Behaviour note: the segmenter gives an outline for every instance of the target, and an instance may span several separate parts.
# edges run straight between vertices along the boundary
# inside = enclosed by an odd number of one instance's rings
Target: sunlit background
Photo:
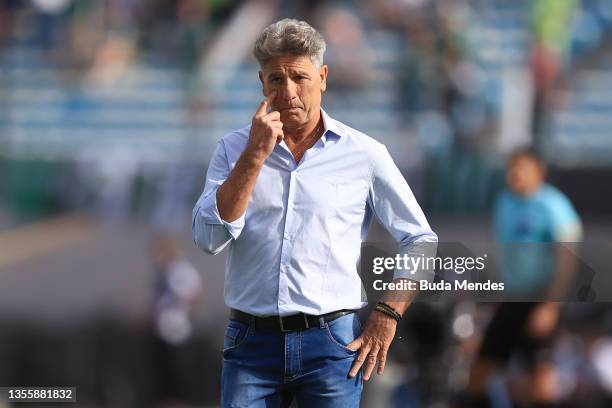
[[[216,406],[218,402],[222,336],[227,314],[223,301],[224,254],[213,257],[199,252],[191,242],[191,210],[202,189],[207,165],[217,140],[227,132],[247,125],[263,96],[251,47],[264,26],[284,16],[304,19],[320,30],[327,42],[326,63],[330,66],[329,87],[322,104],[330,115],[386,144],[442,241],[490,240],[492,201],[503,186],[505,158],[519,146],[533,146],[548,160],[550,181],[568,195],[585,223],[585,241],[609,241],[612,228],[612,2],[605,0],[383,0],[377,1],[151,0],[0,0],[0,385],[75,385],[80,407]],[[386,375],[365,386],[364,407],[447,407],[448,396],[462,387],[487,310],[469,303],[452,306],[418,305],[395,342]],[[604,303],[574,309],[555,348],[564,387],[559,397],[572,406],[609,407],[612,388],[612,310]],[[493,387],[500,408],[506,406],[509,388],[498,382]],[[384,239],[381,229],[373,228],[371,239]]]

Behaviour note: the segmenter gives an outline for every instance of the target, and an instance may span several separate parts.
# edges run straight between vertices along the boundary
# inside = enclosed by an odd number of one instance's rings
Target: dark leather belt
[[[272,328],[284,332],[302,330],[319,326],[319,320],[322,316],[325,322],[330,322],[340,317],[357,312],[353,310],[345,309],[317,316],[300,313],[283,317],[279,316],[259,317],[234,309],[230,309],[230,319],[242,322],[249,325],[254,318],[256,327]]]

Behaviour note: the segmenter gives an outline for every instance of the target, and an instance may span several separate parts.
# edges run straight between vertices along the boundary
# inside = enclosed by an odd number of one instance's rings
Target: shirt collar
[[[344,136],[345,132],[339,125],[337,121],[332,118],[325,112],[323,108],[321,108],[321,114],[323,122],[325,139],[333,135],[337,137]],[[324,144],[325,142],[327,140],[324,140]]]
[[[320,109],[323,122],[324,132],[320,139],[315,143],[315,146],[322,142],[322,146],[326,145],[328,140],[334,138],[338,138],[346,134],[344,129],[340,127],[337,121],[332,118],[321,108]],[[285,150],[290,151],[283,140],[280,144]]]

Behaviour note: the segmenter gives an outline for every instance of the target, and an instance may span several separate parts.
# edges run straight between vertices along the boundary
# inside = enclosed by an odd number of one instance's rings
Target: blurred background
[[[569,197],[584,222],[585,241],[609,242],[612,230],[612,4],[609,0],[381,0],[377,1],[153,0],[0,0],[0,385],[78,386],[78,407],[214,406],[218,405],[222,336],[227,314],[223,301],[224,254],[213,257],[197,251],[191,240],[191,210],[203,187],[206,168],[217,140],[227,132],[248,124],[262,96],[251,46],[264,26],[284,16],[305,19],[322,32],[328,44],[329,86],[322,103],[331,116],[385,143],[411,186],[441,241],[491,240],[491,204],[504,185],[504,163],[510,152],[521,146],[532,146],[547,160],[550,181]],[[488,306],[463,303],[455,305],[416,305],[393,347],[386,374],[365,385],[363,407],[448,407],[449,395],[465,386],[467,372],[486,321]],[[612,407],[612,309],[605,303],[570,306],[554,346],[555,362],[562,384],[558,399],[568,406]],[[521,381],[511,386],[501,378],[490,386],[499,407],[508,406],[513,390],[520,393]],[[384,240],[386,235],[375,225],[369,239]],[[521,367],[514,367],[508,376],[521,379]]]

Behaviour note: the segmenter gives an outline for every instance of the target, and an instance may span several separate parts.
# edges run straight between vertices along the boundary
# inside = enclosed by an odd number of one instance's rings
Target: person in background
[[[532,124],[532,130],[535,140],[535,148],[540,151],[545,136],[546,126],[554,100],[554,92],[564,68],[564,59],[570,49],[571,39],[571,29],[572,19],[579,9],[579,0],[534,0],[529,3],[530,7],[532,34],[532,44],[530,65],[533,82],[534,97],[532,108],[533,119]]]
[[[181,397],[180,384],[181,375],[177,359],[180,347],[186,343],[191,337],[193,332],[193,311],[203,292],[202,280],[197,270],[184,256],[176,240],[168,236],[160,236],[155,239],[152,245],[151,254],[155,270],[155,292],[153,302],[153,321],[154,339],[153,356],[155,375],[157,379],[155,388],[159,394],[157,399],[164,404],[173,405]]]
[[[559,318],[561,305],[560,301],[569,291],[575,267],[575,256],[568,249],[571,243],[580,241],[582,237],[582,225],[580,219],[568,198],[556,188],[545,182],[546,172],[544,164],[536,154],[529,150],[520,150],[512,155],[508,163],[506,174],[507,189],[498,196],[494,211],[494,225],[496,238],[501,247],[500,273],[506,288],[506,294],[516,301],[499,304],[485,332],[478,356],[472,367],[465,400],[458,402],[458,406],[474,408],[491,406],[487,393],[487,387],[493,375],[506,365],[514,351],[521,351],[529,372],[529,392],[525,395],[511,396],[516,406],[537,407],[550,407],[555,403],[559,393],[554,367],[550,359],[550,350]],[[532,300],[545,300],[538,303]]]

